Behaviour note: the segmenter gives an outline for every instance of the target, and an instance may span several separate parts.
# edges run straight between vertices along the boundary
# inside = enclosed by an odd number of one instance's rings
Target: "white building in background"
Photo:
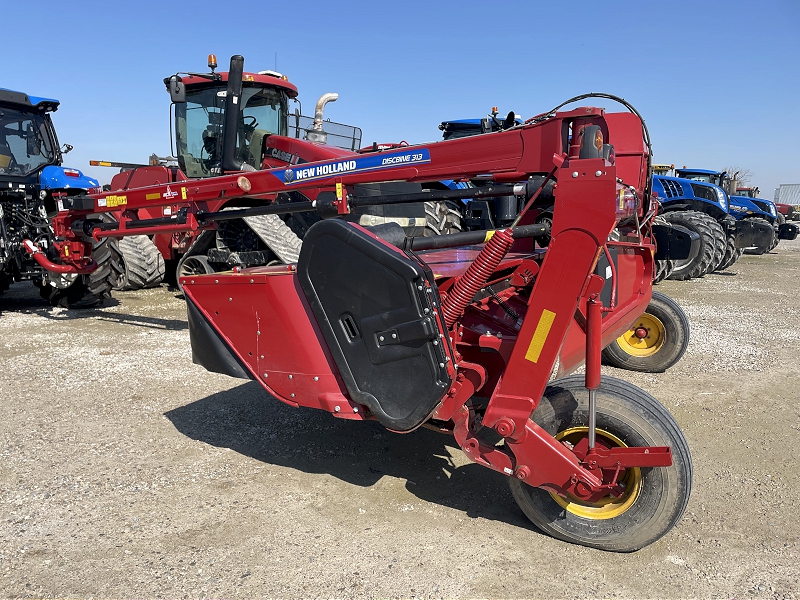
[[[800,183],[796,184],[781,184],[777,189],[776,187],[773,201],[792,205],[800,205]]]

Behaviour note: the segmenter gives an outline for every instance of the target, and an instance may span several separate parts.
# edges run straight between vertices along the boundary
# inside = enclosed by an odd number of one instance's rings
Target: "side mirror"
[[[169,78],[169,90],[171,101],[174,103],[186,103],[186,90],[185,85],[182,80],[178,75],[174,75]]]

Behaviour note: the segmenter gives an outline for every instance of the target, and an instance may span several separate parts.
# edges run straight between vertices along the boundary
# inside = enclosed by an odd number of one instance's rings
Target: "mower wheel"
[[[430,201],[424,203],[426,217],[426,221],[424,235],[428,237],[438,235],[457,233],[463,231],[462,218],[462,214],[456,202],[444,200],[445,201]]]
[[[182,293],[183,289],[181,282],[181,277],[190,277],[196,275],[204,275],[216,272],[205,255],[199,254],[185,256],[180,262],[177,269],[177,285]]]
[[[684,354],[689,343],[690,327],[688,319],[678,304],[665,294],[654,291],[645,312],[630,329],[604,349],[602,355],[605,362],[612,366],[627,370],[651,373],[662,373],[678,362]]]
[[[674,269],[668,278],[672,280],[687,280],[703,276],[716,265],[714,263],[717,246],[718,229],[722,230],[720,226],[710,215],[697,211],[678,211],[665,214],[664,216],[669,223],[684,227],[699,234],[701,246],[697,256],[690,260],[676,260]]]
[[[718,271],[722,271],[726,270],[735,264],[743,254],[744,250],[740,248],[736,248],[734,238],[728,238],[726,244],[726,252],[720,265],[717,269]]]
[[[536,238],[536,242],[540,247],[544,248],[548,246],[551,240],[551,233],[553,217],[552,213],[544,212],[535,219],[535,224],[545,225],[546,229],[546,233],[540,237]]]
[[[119,247],[124,260],[124,271],[120,284],[114,289],[127,290],[133,290],[156,287],[165,279],[165,263],[161,253],[149,237],[144,235],[122,237],[119,242]]]
[[[512,494],[526,516],[542,531],[564,541],[609,551],[631,552],[653,543],[665,534],[678,522],[688,503],[692,484],[692,463],[689,448],[681,430],[671,415],[655,398],[628,382],[603,376],[597,394],[596,444],[604,447],[667,446],[671,448],[673,464],[669,467],[627,469],[619,475],[619,481],[625,485],[625,492],[618,498],[610,496],[596,503],[588,503],[573,497],[565,498],[539,488],[534,488],[515,478],[508,478]],[[551,382],[531,418],[551,435],[573,447],[588,434],[588,392],[584,386],[584,376],[578,375]],[[611,470],[604,478],[610,479],[614,475]]]

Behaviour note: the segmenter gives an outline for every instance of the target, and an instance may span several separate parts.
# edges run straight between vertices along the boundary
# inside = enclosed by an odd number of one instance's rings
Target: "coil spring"
[[[477,292],[481,289],[510,249],[513,244],[513,237],[511,229],[504,229],[496,232],[482,250],[467,270],[458,279],[442,304],[442,310],[447,328],[451,328],[472,300]]]

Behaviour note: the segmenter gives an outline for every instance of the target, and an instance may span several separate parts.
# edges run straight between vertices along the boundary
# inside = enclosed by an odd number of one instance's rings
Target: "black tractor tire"
[[[645,312],[633,325],[630,330],[615,340],[604,349],[602,355],[605,363],[615,367],[632,371],[651,373],[661,373],[673,366],[682,358],[688,346],[690,334],[690,325],[687,316],[677,303],[665,294],[654,291]],[[643,328],[647,333],[646,337],[640,339],[636,334],[638,328]]]
[[[676,211],[664,215],[665,219],[670,223],[684,227],[699,234],[701,246],[697,256],[690,260],[676,260],[674,268],[668,278],[672,280],[687,280],[703,276],[712,268],[717,250],[717,229],[721,229],[720,225],[710,216],[698,211]]]
[[[675,261],[671,259],[663,259],[655,261],[655,273],[653,281],[654,285],[659,283],[668,278],[674,269]]]
[[[428,237],[446,234],[458,233],[463,230],[462,213],[458,202],[447,200],[441,201],[432,201],[424,203],[426,218],[424,236]]]
[[[561,540],[607,551],[632,552],[653,543],[668,532],[678,522],[686,507],[691,493],[693,468],[689,448],[681,430],[671,415],[655,398],[628,382],[604,376],[597,392],[597,444],[608,447],[667,446],[671,448],[673,465],[669,467],[628,469],[620,478],[627,488],[622,497],[595,504],[589,504],[575,498],[563,498],[539,488],[534,488],[513,477],[508,478],[512,494],[525,515],[543,532]],[[588,434],[588,393],[584,386],[584,376],[578,375],[551,382],[531,418],[551,435],[574,446]]]
[[[782,213],[778,213],[777,218],[776,225],[779,227],[786,222],[785,218]],[[777,231],[774,237],[773,242],[769,250],[770,251],[774,250],[777,246],[780,240]]]
[[[750,255],[762,255],[767,252],[773,247],[770,241],[770,245],[762,247],[758,246],[744,249],[744,253]],[[749,218],[749,220],[760,223],[771,227],[771,224],[766,219],[758,217]],[[775,237],[777,237],[773,235],[773,242]]]
[[[165,276],[165,262],[161,253],[150,238],[144,235],[122,237],[118,244],[124,260],[124,270],[120,283],[115,289],[124,290],[134,290],[155,287],[161,284]]]
[[[72,284],[65,288],[59,288],[49,285],[40,286],[40,295],[47,300],[52,306],[71,309],[88,308],[100,305],[104,300],[111,297],[111,292],[120,282],[124,268],[122,255],[117,240],[109,237],[93,244],[92,257],[99,265],[92,273],[85,275],[79,275]]]
[[[716,269],[719,271],[724,271],[728,269],[736,263],[742,255],[745,249],[736,248],[734,238],[728,238],[726,242],[726,251],[720,266]]]
[[[714,255],[708,271],[703,275],[717,271],[724,258],[727,245],[727,238],[724,228],[716,221],[714,221],[714,225],[710,225],[714,238]]]

